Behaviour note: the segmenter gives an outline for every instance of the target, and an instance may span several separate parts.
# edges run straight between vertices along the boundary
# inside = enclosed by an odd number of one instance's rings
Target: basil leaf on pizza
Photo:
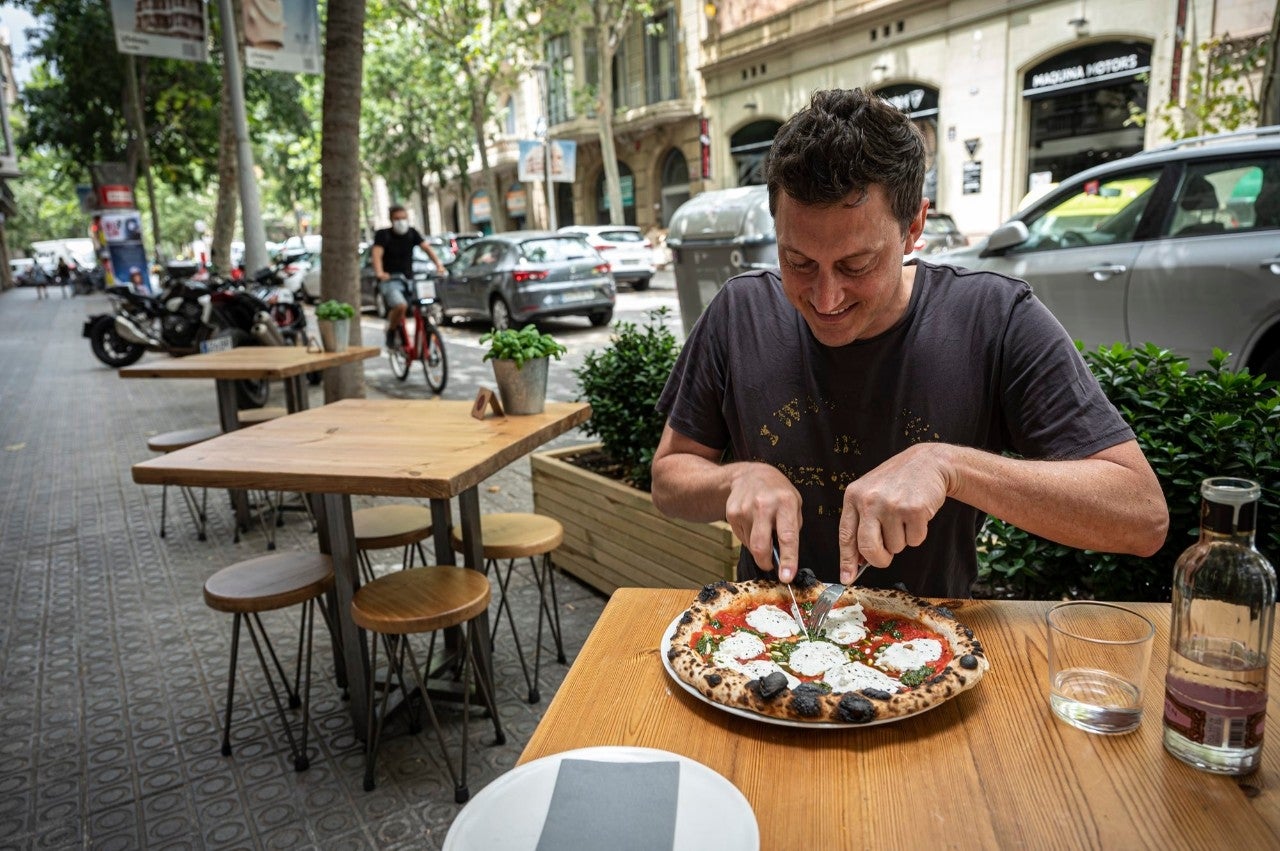
[[[866,724],[920,713],[974,686],[989,666],[978,640],[946,610],[900,591],[850,587],[836,602],[818,634],[806,635],[789,613],[790,597],[785,586],[774,581],[755,580],[740,582],[718,582],[704,587],[691,607],[675,623],[667,656],[671,672],[712,702],[790,721]],[[813,580],[792,585],[801,608],[807,610],[822,592],[822,584]]]

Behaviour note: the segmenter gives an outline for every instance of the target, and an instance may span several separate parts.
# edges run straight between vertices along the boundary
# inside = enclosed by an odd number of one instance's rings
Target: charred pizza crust
[[[939,634],[949,645],[953,656],[940,671],[920,685],[894,694],[873,687],[841,694],[824,692],[805,683],[793,689],[773,678],[753,679],[742,673],[706,662],[691,646],[692,638],[703,631],[714,614],[745,603],[755,606],[772,604],[788,611],[791,600],[785,585],[768,579],[737,582],[715,582],[704,587],[691,607],[680,617],[670,643],[668,661],[675,674],[713,702],[791,721],[863,724],[903,717],[927,710],[976,685],[990,665],[977,638],[947,610],[899,590],[849,587],[837,602],[836,607],[857,602],[868,608],[914,620]],[[800,603],[815,601],[825,586],[814,581],[793,583],[792,589]]]

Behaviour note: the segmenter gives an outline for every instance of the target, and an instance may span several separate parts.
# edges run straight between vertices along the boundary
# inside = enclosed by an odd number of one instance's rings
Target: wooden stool
[[[319,553],[293,551],[264,556],[237,563],[218,571],[204,584],[204,599],[209,608],[234,614],[222,751],[223,756],[231,755],[230,732],[241,623],[246,625],[288,739],[296,772],[308,768],[307,743],[309,724],[309,701],[314,615],[317,599],[334,587],[334,575],[330,557]],[[287,676],[260,620],[259,613],[286,608],[303,603],[297,661],[292,690]],[[263,651],[264,643],[289,699],[290,708],[302,707],[302,727],[300,745],[296,742],[274,679]],[[321,613],[327,619],[327,612],[321,603]]]
[[[563,665],[567,661],[562,642],[551,552],[562,543],[564,534],[562,525],[554,519],[536,514],[505,513],[483,515],[481,519],[481,537],[486,576],[493,567],[499,580],[500,600],[489,641],[494,642],[504,609],[528,689],[528,703],[536,703],[540,700],[539,681],[543,623],[545,618],[556,648],[558,662]],[[508,597],[510,579],[517,559],[527,558],[538,587],[539,605],[534,671],[531,678],[524,656]],[[451,541],[455,550],[462,551],[461,529],[454,527],[451,531]],[[505,574],[496,567],[498,559],[508,559]],[[549,589],[550,603],[546,597]]]
[[[191,446],[220,435],[223,431],[216,426],[190,428],[159,434],[147,439],[147,447],[152,451],[164,454]],[[204,542],[207,538],[207,489],[202,489],[201,499],[197,502],[193,487],[179,486],[184,502],[198,532],[198,539]],[[160,538],[166,537],[167,508],[167,484],[162,489],[162,510],[160,531]]]
[[[259,408],[251,408],[239,410],[236,415],[241,428],[282,417],[287,415],[287,411],[284,407],[274,406],[267,406]]]
[[[468,722],[471,673],[475,667],[472,630],[473,619],[487,610],[490,599],[489,579],[478,571],[452,566],[426,566],[388,574],[358,588],[352,602],[352,617],[357,626],[375,633],[369,669],[368,698],[368,728],[364,790],[374,789],[374,772],[378,743],[390,699],[392,675],[398,679],[405,701],[411,698],[404,681],[404,657],[407,652],[411,670],[455,787],[455,801],[462,804],[470,798],[467,783]],[[407,635],[431,632],[464,624],[462,669],[463,721],[459,774],[454,769],[441,728]],[[380,712],[374,713],[379,638],[386,644],[388,675]],[[483,676],[476,677],[479,689],[494,722],[497,746],[506,743],[491,688]]]
[[[420,543],[432,535],[432,515],[428,508],[416,504],[396,503],[361,509],[352,513],[354,539],[364,582],[372,582],[375,577],[368,551],[403,547],[402,569],[413,567],[415,550],[423,566],[428,562]]]

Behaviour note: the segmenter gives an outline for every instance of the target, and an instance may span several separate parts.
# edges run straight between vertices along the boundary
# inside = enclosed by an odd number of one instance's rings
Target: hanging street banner
[[[118,51],[123,53],[204,62],[208,62],[208,25],[207,10],[204,0],[109,0]]]
[[[534,140],[519,140],[518,178],[521,182],[533,180],[543,181],[546,168],[546,158],[542,141]],[[574,183],[576,168],[576,142],[569,140],[551,140],[551,176],[553,182]]]
[[[137,292],[150,293],[151,287],[146,254],[142,239],[142,221],[138,210],[123,210],[116,212],[102,212],[99,224],[109,252],[112,275],[116,282],[131,285]]]
[[[245,65],[250,68],[296,73],[320,73],[322,67],[317,0],[243,0],[243,33],[245,41]]]

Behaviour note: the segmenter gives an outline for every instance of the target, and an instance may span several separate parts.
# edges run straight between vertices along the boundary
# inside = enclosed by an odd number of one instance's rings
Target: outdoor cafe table
[[[215,381],[220,427],[225,433],[239,429],[235,384],[239,380],[279,380],[284,382],[287,412],[292,413],[307,409],[308,401],[304,375],[376,356],[380,353],[379,347],[353,346],[342,352],[313,352],[302,346],[243,346],[232,349],[177,358],[156,359],[118,370],[121,378],[184,378],[211,379]],[[238,531],[247,530],[249,519],[248,503],[243,491],[232,491]]]
[[[521,756],[520,763],[577,748],[606,745],[660,748],[698,761],[723,775],[746,795],[758,820],[762,849],[988,847],[1013,848],[1280,848],[1280,634],[1271,652],[1270,691],[1261,769],[1245,779],[1217,776],[1191,769],[1163,751],[1161,718],[1170,615],[1169,604],[1127,604],[1154,621],[1158,632],[1144,690],[1143,720],[1137,732],[1113,737],[1089,734],[1055,720],[1048,703],[1045,614],[1052,602],[947,601],[959,620],[974,630],[992,666],[977,687],[922,715],[878,726],[845,729],[800,729],[737,717],[699,700],[667,677],[658,650],[669,624],[693,601],[696,591],[623,588],[615,592]]]
[[[588,420],[591,410],[588,404],[547,402],[544,414],[475,419],[470,401],[348,399],[234,431],[133,466],[135,483],[291,491],[321,495],[321,549],[331,554],[338,580],[334,585],[355,734],[362,741],[366,733],[366,679],[368,664],[366,644],[350,615],[351,598],[359,583],[351,513],[351,495],[427,498],[431,501],[436,559],[439,564],[455,564],[450,538],[450,498],[458,497],[465,566],[482,569],[478,484],[486,478],[541,445]],[[475,641],[481,673],[492,680],[488,641]],[[487,636],[487,617],[483,614],[474,635]]]

